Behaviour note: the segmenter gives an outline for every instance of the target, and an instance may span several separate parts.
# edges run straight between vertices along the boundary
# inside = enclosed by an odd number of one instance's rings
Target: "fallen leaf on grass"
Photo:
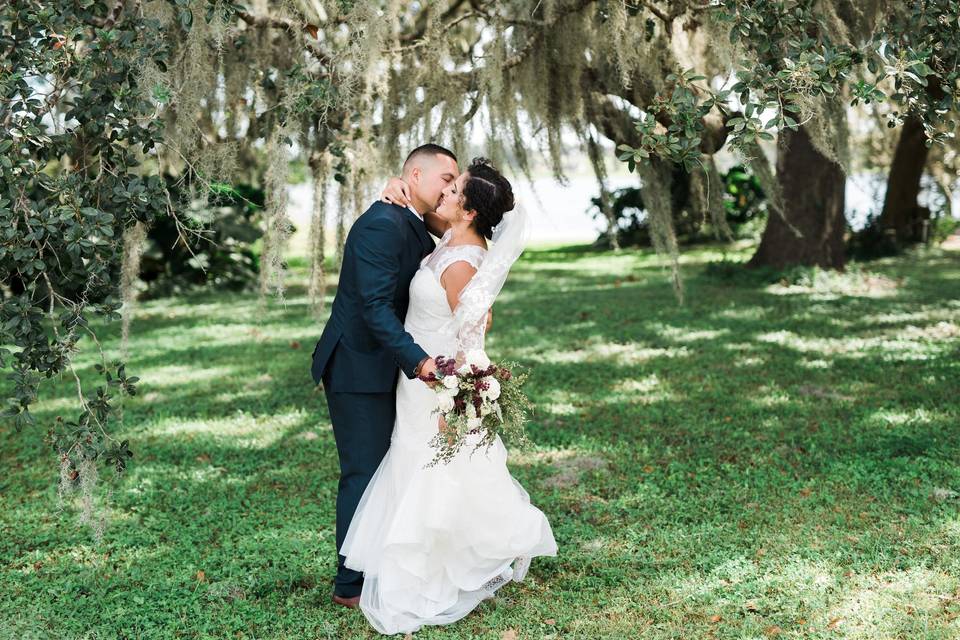
[[[838,617],[836,618],[831,619],[827,626],[827,629],[831,629],[831,630],[837,627],[842,620],[842,618]]]
[[[518,632],[514,629],[508,629],[503,632],[501,636],[501,640],[517,640],[519,636],[518,637]]]
[[[722,620],[722,616],[718,615],[714,615],[710,617],[710,621],[712,624],[716,624]]]

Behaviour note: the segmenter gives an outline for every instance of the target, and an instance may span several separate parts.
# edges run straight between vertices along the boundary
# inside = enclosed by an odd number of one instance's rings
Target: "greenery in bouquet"
[[[424,378],[428,382],[438,382],[434,387],[437,403],[434,413],[439,415],[437,435],[430,442],[436,450],[436,456],[427,466],[448,462],[460,452],[470,435],[478,435],[473,451],[482,448],[489,449],[498,437],[516,447],[527,445],[525,426],[532,404],[521,389],[529,374],[520,370],[515,363],[492,363],[482,350],[471,350],[457,358],[436,356],[437,372]]]

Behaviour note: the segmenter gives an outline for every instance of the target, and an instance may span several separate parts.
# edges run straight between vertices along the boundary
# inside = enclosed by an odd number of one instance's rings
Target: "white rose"
[[[469,364],[465,363],[456,371],[462,375],[467,375],[471,373],[472,372]]]
[[[442,393],[437,395],[437,408],[441,411],[445,413],[451,411],[454,407],[454,402],[453,398],[448,394]]]
[[[458,387],[459,383],[458,378],[454,375],[447,375],[442,378],[442,384],[448,389],[454,389]]]
[[[490,366],[490,360],[482,349],[469,350],[465,355],[467,365],[473,365],[482,370]]]
[[[482,419],[478,417],[470,417],[467,421],[467,425],[470,430],[476,429],[482,426]]]
[[[481,416],[485,416],[490,414],[493,410],[491,406],[487,403],[483,403],[485,404],[481,405],[480,412]]]
[[[482,396],[487,399],[492,400],[498,399],[501,393],[500,383],[496,379],[491,376],[483,377],[483,382],[487,383],[488,388],[482,391]]]

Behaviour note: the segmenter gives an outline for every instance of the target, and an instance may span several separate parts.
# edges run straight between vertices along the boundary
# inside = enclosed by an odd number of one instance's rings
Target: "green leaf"
[[[909,64],[908,67],[912,69],[915,73],[923,77],[934,74],[934,70],[927,65],[924,61],[918,60]]]
[[[186,9],[181,9],[178,14],[178,18],[180,23],[184,30],[189,31],[192,25],[193,21],[193,12],[188,8]]]

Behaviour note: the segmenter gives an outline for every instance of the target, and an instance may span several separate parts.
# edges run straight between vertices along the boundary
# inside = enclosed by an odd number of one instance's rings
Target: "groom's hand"
[[[418,377],[426,383],[429,387],[433,388],[439,383],[435,376],[437,369],[435,360],[431,357],[425,361],[419,372]]]

